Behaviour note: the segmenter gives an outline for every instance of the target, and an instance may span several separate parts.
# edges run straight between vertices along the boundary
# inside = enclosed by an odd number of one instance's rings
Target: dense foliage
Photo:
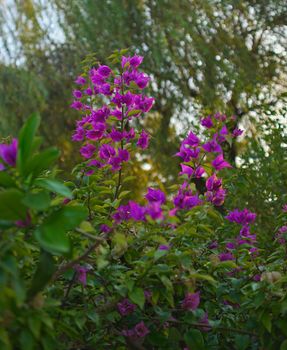
[[[155,99],[144,94],[150,78],[139,69],[144,57],[136,55],[130,57],[125,50],[111,54],[109,66],[87,61],[85,71],[76,80],[77,88],[73,91],[74,99],[71,105],[81,116],[71,139],[81,144],[80,153],[85,160],[74,168],[71,175],[73,181],[65,182],[59,179],[59,171],[52,167],[60,153],[55,148],[41,149],[41,138],[36,136],[40,120],[37,115],[32,115],[23,126],[17,139],[8,139],[0,145],[0,291],[0,349],[212,349],[287,349],[286,247],[287,229],[287,210],[283,197],[271,198],[269,188],[262,202],[267,209],[270,198],[277,203],[277,217],[264,233],[256,232],[256,221],[263,220],[264,212],[259,215],[244,207],[245,199],[238,199],[237,187],[248,181],[250,175],[244,166],[239,172],[225,158],[236,138],[244,132],[236,127],[236,117],[217,113],[201,118],[200,134],[189,131],[179,146],[178,153],[170,155],[170,163],[180,159],[180,171],[174,184],[168,188],[152,185],[140,201],[135,201],[132,187],[131,164],[142,159],[152,137],[147,131],[139,127],[139,122],[152,108]]]

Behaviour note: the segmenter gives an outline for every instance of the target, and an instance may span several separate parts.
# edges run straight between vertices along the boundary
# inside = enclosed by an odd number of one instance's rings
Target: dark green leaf
[[[34,142],[34,138],[40,123],[40,116],[37,114],[32,114],[28,119],[22,128],[19,135],[18,155],[17,158],[17,166],[21,174],[24,172],[25,167],[31,156],[32,151]]]
[[[69,188],[62,183],[54,179],[42,178],[40,178],[35,181],[35,185],[36,185],[45,189],[49,190],[49,191],[57,193],[63,196],[71,199],[72,197],[72,193]]]
[[[184,339],[187,345],[190,349],[203,350],[205,349],[203,336],[202,335],[200,331],[196,329],[192,329],[190,330],[184,334]]]
[[[32,209],[37,210],[43,210],[48,208],[50,203],[50,197],[48,193],[44,191],[40,191],[42,192],[33,193],[29,193],[22,199],[23,204]]]
[[[18,190],[14,189],[9,189],[2,192],[0,192],[0,219],[13,221],[21,219],[25,219],[27,212],[27,210],[22,201],[24,194]]]

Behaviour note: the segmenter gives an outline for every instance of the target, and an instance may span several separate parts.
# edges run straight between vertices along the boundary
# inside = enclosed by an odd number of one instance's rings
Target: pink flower
[[[212,164],[212,166],[216,169],[214,170],[218,170],[218,171],[224,168],[232,168],[232,166],[226,161],[224,159],[222,154],[219,155],[213,160],[211,164]]]
[[[183,308],[187,310],[193,310],[193,311],[197,309],[200,303],[200,292],[195,292],[197,293],[189,293],[187,294],[182,302],[182,308]]]
[[[149,137],[150,137],[148,133],[147,133],[144,129],[141,133],[137,143],[137,147],[138,146],[142,149],[146,149],[148,147],[149,143]]]
[[[130,300],[126,298],[121,301],[123,302],[119,302],[117,305],[119,313],[123,316],[126,316],[134,312],[136,308],[136,305],[135,305],[129,301]]]

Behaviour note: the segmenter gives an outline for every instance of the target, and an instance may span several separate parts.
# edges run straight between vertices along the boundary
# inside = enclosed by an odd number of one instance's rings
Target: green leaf
[[[0,174],[0,187],[6,187],[4,188],[11,187],[15,187],[16,185],[15,181],[13,179],[7,172],[3,171],[1,171]]]
[[[138,114],[142,112],[141,110],[131,110],[128,112],[128,116],[133,116]]]
[[[33,193],[29,193],[23,198],[22,203],[28,207],[35,210],[44,210],[48,208],[50,204],[50,197],[48,193],[44,191],[40,191],[42,192]]]
[[[283,341],[280,346],[280,350],[287,350],[287,339]]]
[[[269,313],[268,312],[264,312],[261,318],[261,320],[264,326],[267,330],[270,334],[271,332],[272,325],[271,321],[271,317]]]
[[[88,215],[88,211],[85,207],[79,206],[66,206],[54,212],[47,218],[44,221],[37,231],[35,231],[35,237],[38,241],[43,249],[51,253],[60,254],[67,253],[70,251],[71,247],[70,241],[66,233],[68,231],[78,226]]]
[[[131,301],[137,305],[142,309],[144,308],[145,298],[144,294],[144,290],[141,288],[135,287],[132,291],[128,293],[128,295]]]
[[[184,334],[184,339],[187,345],[190,349],[203,350],[205,349],[203,336],[202,335],[200,331],[196,329],[191,329],[193,330],[190,330]]]
[[[235,345],[237,350],[246,350],[250,344],[250,337],[247,335],[246,335],[239,334],[235,335]]]
[[[35,344],[33,336],[29,330],[27,329],[23,329],[20,335],[20,339],[21,349],[29,350],[33,350],[34,349],[36,344]]]
[[[31,173],[32,173],[34,178],[40,174],[40,173],[49,168],[52,163],[59,157],[59,151],[55,148],[54,147],[45,150],[35,155],[28,161],[24,171],[23,175],[26,176]]]
[[[42,251],[39,259],[39,263],[38,264],[37,269],[32,280],[31,286],[28,292],[28,297],[31,298],[43,289],[49,281],[55,271],[55,266],[53,258],[49,253]]]
[[[0,219],[4,220],[8,220],[14,221],[20,219],[25,219],[27,211],[27,210],[22,201],[24,194],[18,190],[14,189],[9,189],[2,192],[0,192]]]
[[[72,193],[68,187],[66,186],[61,182],[54,179],[43,178],[39,178],[35,181],[35,185],[39,186],[52,192],[54,192],[59,194],[70,199],[72,198]]]
[[[31,157],[32,149],[33,151],[34,138],[40,123],[40,116],[37,114],[32,114],[28,119],[22,128],[19,135],[18,153],[17,158],[17,166],[21,174],[23,174],[25,168],[27,163]]]

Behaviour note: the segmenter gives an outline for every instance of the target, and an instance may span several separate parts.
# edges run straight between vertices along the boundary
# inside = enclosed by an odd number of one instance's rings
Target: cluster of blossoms
[[[177,193],[172,198],[174,207],[168,212],[168,216],[174,216],[180,210],[189,210],[196,206],[203,204],[204,200],[200,198],[200,194],[192,189],[190,182],[196,179],[205,178],[206,191],[204,196],[206,200],[216,206],[222,206],[226,195],[226,191],[222,185],[222,179],[217,177],[217,173],[224,168],[231,168],[231,165],[224,159],[222,145],[226,140],[227,137],[236,137],[244,132],[238,128],[237,131],[230,134],[226,126],[222,124],[227,117],[218,113],[213,117],[209,116],[206,118],[202,119],[202,125],[209,129],[214,126],[220,126],[220,131],[214,133],[210,141],[206,142],[202,142],[194,133],[190,132],[187,137],[182,141],[179,152],[175,154],[182,159],[180,176],[182,176],[185,180],[180,186]],[[155,220],[161,220],[166,217],[163,213],[162,206],[166,201],[164,193],[158,189],[149,188],[148,193],[145,198],[148,200],[148,205],[142,206],[135,202],[131,201],[126,205],[121,205],[113,216],[116,224],[126,220],[145,221],[148,216]],[[213,170],[213,174],[208,177],[203,162],[209,161]]]
[[[102,168],[108,166],[114,171],[120,170],[123,163],[129,160],[130,154],[127,148],[129,143],[134,142],[139,148],[144,149],[148,147],[149,139],[149,134],[144,130],[137,136],[134,129],[130,127],[130,121],[134,118],[138,118],[151,109],[155,99],[146,96],[141,93],[135,93],[135,91],[140,91],[147,87],[150,78],[143,73],[138,71],[138,67],[143,62],[143,57],[136,55],[132,57],[122,57],[120,72],[113,71],[111,68],[105,65],[101,65],[97,68],[92,68],[89,72],[87,78],[80,76],[74,81],[79,85],[79,89],[72,91],[75,99],[71,105],[71,107],[82,112],[82,119],[77,122],[77,127],[72,139],[84,143],[80,150],[81,155],[85,158],[89,160],[88,166]],[[106,103],[97,109],[96,106],[100,96]],[[92,169],[88,174],[94,173]]]
[[[156,220],[163,219],[162,205],[166,202],[166,198],[165,193],[158,189],[148,188],[148,193],[144,196],[148,203],[144,206],[142,206],[137,203],[133,201],[129,201],[128,205],[122,205],[118,207],[117,211],[113,214],[113,218],[116,223],[121,223],[122,221],[126,221],[131,219],[135,221],[145,221],[148,215],[151,219]]]
[[[234,242],[230,242],[226,244],[227,253],[221,253],[220,259],[221,261],[228,260],[234,260],[234,257],[231,251],[244,244],[250,245],[249,251],[253,256],[257,254],[259,250],[255,247],[256,241],[256,235],[250,232],[250,224],[254,223],[256,218],[256,214],[251,212],[246,208],[241,211],[237,209],[233,211],[229,212],[229,214],[225,217],[229,221],[235,223],[241,226],[240,233],[236,238]]]
[[[278,243],[282,245],[284,245],[286,244],[287,234],[287,225],[284,225],[280,227],[275,235],[275,238]],[[282,209],[283,213],[287,213],[287,204],[285,204]]]
[[[6,167],[7,165],[13,167],[17,166],[16,165],[17,155],[18,145],[18,141],[17,139],[13,139],[11,143],[9,144],[4,143],[0,144],[0,171],[2,171],[7,168]]]

